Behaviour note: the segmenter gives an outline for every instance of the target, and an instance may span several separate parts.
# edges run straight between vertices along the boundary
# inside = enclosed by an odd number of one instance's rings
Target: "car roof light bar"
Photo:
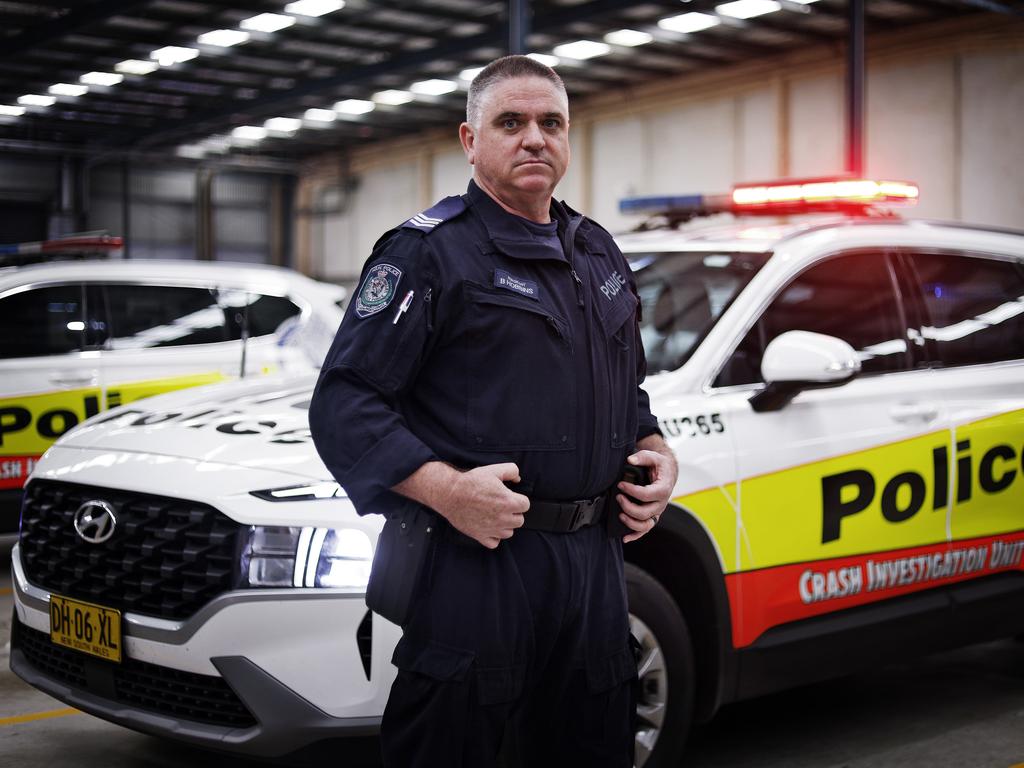
[[[123,238],[108,236],[96,236],[94,237],[72,237],[43,241],[9,244],[0,244],[0,255],[10,255],[33,254],[48,252],[73,251],[94,251],[103,250],[110,251],[117,250],[123,247]]]
[[[788,180],[751,184],[736,185],[730,195],[718,196],[696,195],[623,198],[619,203],[620,213],[627,214],[661,215],[676,223],[703,216],[726,212],[738,214],[786,215],[817,212],[860,211],[882,204],[915,204],[919,196],[919,189],[916,184],[902,181],[882,181],[843,177]]]
[[[789,180],[767,183],[736,185],[732,191],[733,212],[779,214],[858,209],[880,204],[915,204],[919,196],[919,188],[913,183],[901,181],[883,181],[844,177],[830,177],[813,179]]]

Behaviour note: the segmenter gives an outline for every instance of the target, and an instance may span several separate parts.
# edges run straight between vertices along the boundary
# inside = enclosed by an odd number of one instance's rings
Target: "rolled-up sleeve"
[[[426,462],[437,459],[435,453],[409,429],[396,404],[400,395],[411,387],[431,341],[431,294],[437,292],[429,253],[418,234],[399,231],[381,241],[364,268],[360,282],[325,361],[310,406],[310,427],[313,440],[321,459],[346,492],[360,514],[386,512],[394,498],[390,488],[405,479]]]

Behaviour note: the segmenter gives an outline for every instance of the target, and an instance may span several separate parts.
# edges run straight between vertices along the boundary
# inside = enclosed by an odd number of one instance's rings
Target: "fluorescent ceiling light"
[[[161,66],[169,67],[179,63],[187,62],[197,57],[200,52],[196,49],[184,47],[172,46],[169,46],[152,51],[150,58],[154,60]]]
[[[130,60],[125,60],[115,65],[115,70],[123,74],[144,75],[148,74],[158,69],[160,65],[154,61]]]
[[[458,86],[456,82],[448,80],[438,79],[432,79],[413,83],[410,87],[411,92],[421,95],[429,95],[436,96],[450,93],[456,90]]]
[[[476,67],[472,68],[468,68],[461,71],[459,75],[460,79],[468,81],[472,81],[479,73],[483,71],[484,67]]]
[[[207,148],[202,144],[191,144],[187,145],[181,145],[177,148],[176,153],[178,156],[196,159],[202,158],[206,154]]]
[[[89,90],[88,86],[63,83],[57,83],[49,87],[49,93],[58,96],[68,96],[75,97],[85,95]]]
[[[219,47],[229,47],[247,42],[250,38],[250,34],[242,30],[223,29],[208,32],[201,35],[197,38],[197,42],[201,44]]]
[[[747,19],[777,11],[781,9],[781,4],[775,0],[736,0],[714,7],[717,13],[739,19]]]
[[[269,13],[264,13],[242,21],[239,25],[244,29],[268,33],[275,32],[293,25],[296,21],[293,17],[284,15]]]
[[[304,119],[315,122],[333,122],[336,118],[336,113],[332,110],[314,108],[305,110]]]
[[[231,141],[229,137],[223,134],[219,134],[207,138],[200,143],[208,151],[220,153],[227,152],[231,147]]]
[[[376,106],[373,101],[358,99],[348,99],[337,102],[334,106],[334,111],[338,113],[354,115],[364,114],[374,110]],[[335,119],[333,115],[331,119]]]
[[[646,44],[653,41],[654,37],[648,33],[636,30],[628,29],[621,29],[616,31],[610,32],[604,35],[604,40],[610,44],[628,47],[633,47]]]
[[[526,55],[532,59],[549,67],[555,68],[561,61],[555,56],[536,53],[531,53]]]
[[[345,6],[344,0],[298,0],[285,6],[286,12],[304,16],[317,17],[339,10]]]
[[[10,116],[15,117],[22,116],[26,111],[24,107],[7,105],[0,105],[0,116]]]
[[[377,103],[394,106],[405,104],[413,100],[415,96],[408,91],[398,90],[386,90],[373,94],[373,100]]]
[[[666,30],[681,33],[688,33],[700,31],[721,24],[720,19],[713,15],[696,12],[690,12],[665,18],[658,21],[658,26]]]
[[[293,133],[299,130],[302,126],[302,120],[298,118],[278,117],[265,120],[264,127],[270,131],[288,133]]]
[[[582,40],[556,46],[553,50],[557,56],[579,60],[585,60],[596,57],[609,54],[612,50],[610,46],[606,43],[587,40]]]
[[[794,2],[803,5],[808,5],[819,1],[817,0],[790,0],[790,2]]]
[[[259,141],[267,136],[267,129],[259,126],[241,126],[232,130],[231,135],[233,138],[245,141]]]
[[[122,82],[124,78],[122,74],[94,71],[82,75],[79,79],[80,82],[88,85],[107,86],[113,86]]]
[[[56,102],[56,98],[53,96],[33,94],[26,94],[18,98],[18,102],[20,105],[44,107],[48,107],[52,105]]]

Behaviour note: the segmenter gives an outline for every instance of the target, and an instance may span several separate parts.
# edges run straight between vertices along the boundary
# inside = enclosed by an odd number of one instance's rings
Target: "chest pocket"
[[[465,360],[466,434],[468,445],[477,450],[529,449],[534,450],[561,450],[575,448],[576,376],[573,358],[574,351],[566,320],[539,300],[473,283],[466,283],[463,290],[466,303],[466,332],[462,338],[462,352]]]
[[[637,357],[635,323],[635,315],[638,302],[633,293],[627,289],[610,302],[602,299],[598,306],[603,311],[600,317],[600,325],[604,335],[602,350],[606,356],[606,366],[611,407],[610,432],[609,438],[613,447],[629,446],[635,439],[637,428]]]

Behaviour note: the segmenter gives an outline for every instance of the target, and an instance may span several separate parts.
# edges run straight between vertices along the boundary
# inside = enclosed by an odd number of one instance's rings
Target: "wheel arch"
[[[696,703],[695,714],[698,720],[705,721],[711,718],[720,706],[734,698],[737,677],[736,660],[731,641],[732,631],[729,603],[719,557],[705,530],[688,510],[678,504],[671,504],[654,531],[624,548],[625,560],[650,574],[664,586],[679,607],[687,624],[693,641],[697,673]]]

